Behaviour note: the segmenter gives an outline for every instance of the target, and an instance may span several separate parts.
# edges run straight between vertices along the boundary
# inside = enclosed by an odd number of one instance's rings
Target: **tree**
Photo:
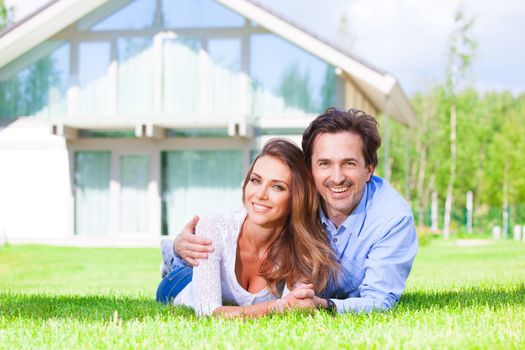
[[[444,238],[448,239],[450,232],[451,213],[453,202],[453,192],[456,179],[456,171],[457,149],[456,139],[457,123],[457,103],[456,98],[458,86],[460,85],[468,69],[471,65],[474,54],[476,43],[474,39],[470,37],[470,31],[474,22],[474,18],[466,18],[461,7],[455,15],[455,23],[456,29],[451,33],[448,55],[449,60],[447,73],[446,90],[450,102],[449,123],[450,133],[449,135],[450,147],[449,177],[448,181],[445,208],[443,231]]]
[[[276,91],[278,96],[282,96],[287,106],[297,108],[309,112],[315,112],[316,110],[315,106],[312,100],[312,93],[310,85],[310,79],[308,71],[302,72],[298,64],[292,64],[285,69],[282,76],[280,85]]]
[[[10,24],[10,20],[12,9],[7,7],[5,4],[5,0],[0,0],[0,30],[6,27],[6,26]]]

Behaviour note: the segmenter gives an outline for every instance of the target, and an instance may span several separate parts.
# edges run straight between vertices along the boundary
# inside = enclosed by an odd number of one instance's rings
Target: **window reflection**
[[[155,23],[156,9],[156,0],[132,0],[120,9],[94,25],[91,29],[95,31],[115,30],[136,29],[143,29],[153,27]]]
[[[189,38],[164,39],[163,64],[164,69],[163,76],[163,109],[165,113],[172,114],[183,114],[194,113],[198,111],[200,82],[199,81],[199,70],[200,64],[199,51],[201,47],[201,39]]]
[[[79,44],[79,76],[80,98],[80,111],[83,113],[108,114],[108,106],[110,91],[109,81],[107,73],[111,58],[109,42],[85,42]]]
[[[152,39],[145,37],[135,37],[133,38],[124,38],[118,39],[117,43],[119,67],[118,78],[118,113],[139,114],[151,113],[153,109],[154,91],[154,55]]]
[[[164,28],[191,27],[199,27],[203,28],[210,27],[223,27],[244,26],[244,18],[232,11],[226,8],[212,0],[162,0],[162,18]]]
[[[252,81],[253,114],[258,115],[272,113],[316,113],[333,102],[335,87],[335,76],[333,67],[303,50],[272,34],[261,34],[251,36],[250,59],[250,74]]]
[[[240,39],[215,39],[208,41],[207,51],[210,59],[210,63],[207,76],[208,92],[207,105],[209,112],[225,114],[230,113],[240,113],[240,93],[243,88],[243,82],[241,74],[241,43]]]
[[[0,119],[9,119],[21,116],[58,115],[66,113],[66,95],[69,78],[69,61],[70,51],[68,43],[47,41],[28,52],[0,70]]]

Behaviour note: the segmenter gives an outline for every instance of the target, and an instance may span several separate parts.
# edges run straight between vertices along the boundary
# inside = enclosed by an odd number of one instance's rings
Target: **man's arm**
[[[406,216],[388,226],[392,227],[386,235],[372,246],[367,257],[364,262],[363,268],[365,276],[359,288],[360,296],[344,299],[332,299],[338,312],[370,312],[374,310],[388,310],[398,301],[402,294],[418,248],[417,236],[412,216]]]
[[[173,249],[175,254],[175,258],[182,264],[185,262],[193,266],[199,266],[197,259],[207,259],[209,253],[213,252],[213,248],[211,240],[201,237],[195,235],[195,228],[199,220],[199,216],[194,216],[191,221],[187,223],[181,232],[175,239],[173,243]]]

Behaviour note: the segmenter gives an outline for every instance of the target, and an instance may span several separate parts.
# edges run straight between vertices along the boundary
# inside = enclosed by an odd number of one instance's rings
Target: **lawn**
[[[158,267],[160,259],[158,251],[153,249],[96,249],[35,246],[0,246],[0,349],[35,348],[71,349],[86,348],[165,348],[169,349],[220,348],[348,348],[379,349],[390,348],[488,348],[525,349],[525,243],[500,242],[485,246],[459,247],[453,242],[434,241],[420,249],[404,297],[392,311],[367,315],[349,314],[333,317],[323,312],[312,314],[291,313],[283,316],[275,315],[255,320],[227,320],[215,318],[196,319],[190,309],[161,306],[154,302],[154,294],[159,278]]]

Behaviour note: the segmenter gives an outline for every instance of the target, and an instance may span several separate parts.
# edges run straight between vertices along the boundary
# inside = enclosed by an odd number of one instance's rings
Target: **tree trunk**
[[[502,217],[503,221],[502,226],[502,235],[505,239],[508,238],[509,234],[509,207],[508,194],[509,190],[508,177],[508,163],[505,163],[504,171],[503,196],[503,210]]]
[[[451,214],[453,201],[453,190],[455,181],[456,171],[456,106],[455,102],[451,104],[450,113],[450,169],[449,180],[447,188],[447,193],[445,206],[444,221],[443,233],[444,239],[449,239],[450,233]]]

